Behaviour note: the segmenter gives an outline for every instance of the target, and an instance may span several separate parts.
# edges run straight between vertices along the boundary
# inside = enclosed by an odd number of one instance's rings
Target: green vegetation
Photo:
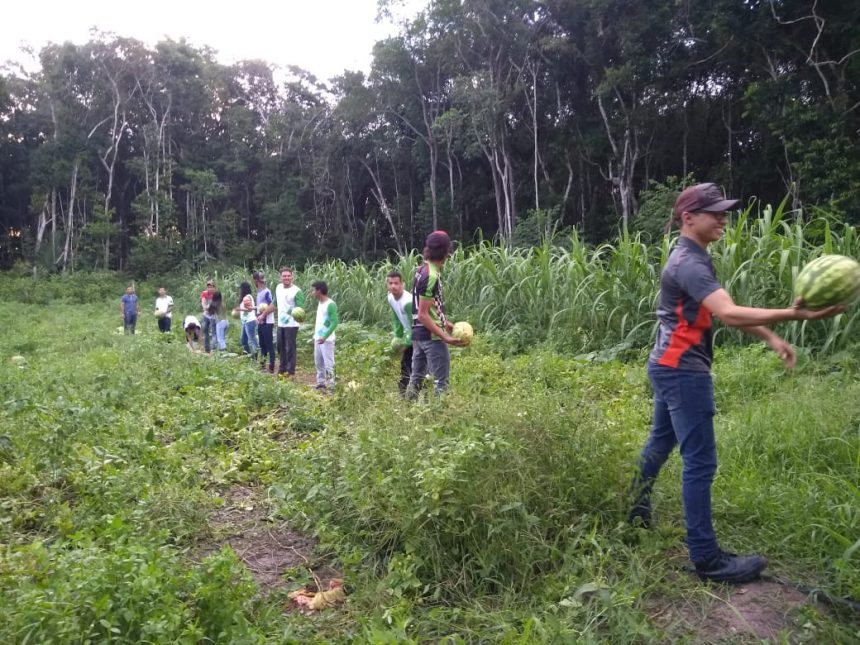
[[[0,268],[21,260],[52,270],[132,269],[137,276],[222,263],[305,261],[332,257],[369,262],[418,247],[428,232],[442,227],[466,244],[482,237],[528,246],[550,231],[575,229],[592,244],[611,240],[620,223],[655,236],[668,215],[665,198],[696,179],[720,183],[733,196],[747,200],[753,193],[773,202],[790,192],[792,207],[821,208],[839,222],[860,222],[860,22],[855,1],[624,0],[377,0],[380,16],[405,5],[415,11],[373,47],[369,71],[347,70],[326,80],[291,65],[249,59],[225,65],[205,43],[178,39],[149,44],[136,40],[134,20],[124,33],[93,32],[87,42],[52,42],[36,53],[38,66],[0,66]],[[306,26],[330,32],[326,23]]]
[[[627,488],[650,418],[650,395],[644,370],[659,256],[627,236],[616,244],[591,250],[574,239],[529,250],[480,249],[456,254],[445,277],[451,314],[477,325],[472,347],[454,350],[451,394],[407,404],[396,395],[397,363],[390,353],[382,277],[386,267],[331,263],[308,266],[296,281],[325,278],[348,320],[338,328],[338,393],[324,399],[299,382],[278,382],[241,358],[224,359],[188,353],[177,320],[172,335],[159,335],[145,295],[138,337],[116,334],[123,277],[111,273],[39,279],[5,275],[0,291],[0,627],[1,642],[439,642],[631,642],[723,636],[700,631],[691,613],[706,614],[721,604],[725,589],[702,584],[685,572],[678,458],[671,459],[655,493],[656,528],[649,532],[626,525]],[[720,468],[715,485],[714,513],[718,534],[727,549],[763,551],[771,560],[771,572],[836,597],[860,598],[860,366],[855,309],[835,321],[780,330],[808,347],[793,374],[760,345],[742,347],[723,329],[716,367]],[[350,599],[346,606],[313,617],[284,612],[287,591],[311,580],[303,567],[286,572],[288,585],[265,595],[235,552],[220,541],[212,518],[235,486],[258,489],[271,516],[319,536],[318,554],[343,571]],[[827,222],[804,227],[768,210],[762,219],[741,218],[714,251],[719,270],[739,302],[783,304],[790,295],[791,275],[808,259],[824,251],[858,255],[855,230],[831,231]],[[790,611],[781,635],[795,642],[848,642],[860,638],[855,615],[838,606],[822,612],[812,606]],[[199,278],[175,288],[178,316],[196,312]],[[300,336],[299,372],[313,369],[307,332]],[[246,272],[219,272],[218,282],[227,294]],[[416,261],[409,255],[398,262],[404,272]],[[154,292],[155,283],[144,283],[138,293]],[[238,348],[236,324],[229,343]]]

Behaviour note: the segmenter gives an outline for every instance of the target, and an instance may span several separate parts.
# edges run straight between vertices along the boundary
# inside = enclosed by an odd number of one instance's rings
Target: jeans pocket
[[[716,413],[713,387],[713,383],[710,373],[693,373],[685,375],[681,380],[680,387],[680,391],[683,406],[689,410],[694,410],[700,413],[712,416]]]
[[[684,410],[690,413],[704,414],[713,416],[715,412],[712,377],[709,372],[698,372],[651,366],[649,370],[649,376],[654,392],[655,398],[665,402],[670,411]]]

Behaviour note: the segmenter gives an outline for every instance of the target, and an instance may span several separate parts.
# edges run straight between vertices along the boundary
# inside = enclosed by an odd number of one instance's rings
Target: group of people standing
[[[238,302],[231,312],[241,323],[240,342],[245,354],[259,358],[264,371],[275,374],[275,348],[277,344],[279,376],[292,377],[296,371],[297,337],[304,317],[300,315],[305,304],[305,295],[301,288],[293,283],[293,270],[285,267],[279,273],[280,280],[272,295],[263,272],[257,271],[252,274],[256,295],[249,282],[242,282],[239,287]],[[318,301],[317,316],[314,327],[315,361],[317,372],[317,389],[330,391],[335,387],[334,360],[335,330],[338,324],[337,304],[328,296],[328,285],[322,281],[312,283],[311,296]],[[184,326],[189,347],[194,350],[202,338],[204,352],[211,353],[216,345],[221,350],[226,349],[226,332],[229,321],[222,294],[216,288],[215,282],[210,280],[201,294],[202,323],[194,316],[186,317]]]
[[[248,281],[240,283],[237,304],[229,312],[223,296],[211,279],[200,294],[201,316],[189,315],[182,321],[188,347],[196,352],[201,342],[204,353],[227,350],[226,338],[231,314],[239,319],[241,326],[240,341],[244,353],[260,359],[262,369],[275,375],[275,346],[278,354],[277,374],[292,378],[296,370],[297,338],[304,319],[305,293],[293,281],[293,271],[285,266],[279,273],[280,279],[273,294],[267,285],[265,274],[259,270],[252,274],[254,289]],[[427,373],[433,377],[435,394],[447,390],[450,372],[449,345],[463,345],[461,341],[450,335],[454,325],[445,316],[442,283],[442,269],[452,250],[451,238],[443,231],[435,231],[427,237],[421,262],[415,271],[412,292],[406,290],[403,276],[397,271],[390,271],[386,277],[394,343],[401,354],[399,392],[408,398],[417,397]],[[318,302],[314,327],[314,355],[317,389],[332,390],[335,385],[335,342],[339,317],[337,305],[328,293],[328,285],[323,281],[314,281],[309,295]],[[130,285],[121,300],[121,312],[126,333],[134,334],[141,304]],[[174,306],[173,300],[162,286],[154,305],[160,332],[170,332]]]

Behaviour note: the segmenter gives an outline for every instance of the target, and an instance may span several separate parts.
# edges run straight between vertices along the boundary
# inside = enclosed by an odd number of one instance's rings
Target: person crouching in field
[[[412,317],[413,311],[412,294],[404,289],[402,275],[395,270],[388,273],[386,278],[388,294],[387,299],[391,309],[391,319],[394,338],[401,354],[399,390],[401,394],[405,394],[411,377],[413,353],[412,342]]]
[[[333,391],[335,386],[335,345],[336,335],[335,330],[338,324],[338,312],[336,304],[328,295],[328,285],[322,281],[312,282],[312,289],[311,294],[318,302],[314,335],[314,356],[317,382],[316,389],[324,391]]]
[[[241,282],[239,289],[240,302],[235,311],[238,313],[242,327],[241,331],[240,342],[245,353],[256,359],[257,351],[257,327],[256,310],[253,298],[251,295],[251,285],[247,282]]]
[[[171,330],[172,316],[174,305],[172,297],[168,295],[165,288],[161,287],[158,292],[158,296],[155,302],[155,314],[157,318],[159,331],[163,333],[169,333]]]
[[[262,272],[254,272],[252,276],[257,290],[256,302],[257,306],[257,325],[259,340],[259,345],[263,369],[265,369],[265,359],[268,354],[268,372],[274,373],[275,354],[273,332],[274,321],[272,292],[267,288],[265,276]]]
[[[123,321],[124,333],[133,335],[135,332],[136,324],[140,309],[138,298],[135,293],[133,286],[128,286],[125,293],[121,299],[121,314]]]
[[[792,320],[815,320],[839,314],[844,308],[832,307],[818,311],[806,310],[799,301],[792,308],[769,309],[738,306],[719,283],[706,247],[721,238],[726,224],[726,212],[736,207],[738,200],[724,198],[719,188],[712,182],[686,188],[676,199],[671,222],[680,225],[680,238],[662,270],[657,311],[659,325],[655,345],[648,361],[648,373],[653,389],[653,425],[641,455],[635,488],[636,498],[629,517],[631,522],[651,526],[650,494],[658,473],[675,447],[679,446],[683,463],[682,492],[689,554],[699,578],[716,581],[740,583],[755,579],[767,567],[767,560],[760,555],[736,555],[722,550],[716,539],[712,523],[711,489],[718,462],[713,423],[715,408],[711,371],[712,356],[712,313],[724,324],[739,328],[765,341],[777,354],[789,370],[795,365],[796,355],[792,346],[765,326]]]
[[[201,333],[201,326],[199,321],[194,315],[189,315],[184,319],[183,326],[185,332],[187,347],[193,352],[197,352]]]
[[[407,398],[414,399],[418,396],[424,376],[428,371],[434,377],[434,392],[439,395],[447,389],[450,371],[450,356],[448,345],[460,346],[465,343],[449,335],[454,325],[445,318],[441,273],[442,267],[452,252],[452,241],[445,231],[435,231],[426,238],[423,254],[425,262],[418,267],[415,275],[412,292],[413,310],[412,328],[413,356],[410,380],[406,394]]]

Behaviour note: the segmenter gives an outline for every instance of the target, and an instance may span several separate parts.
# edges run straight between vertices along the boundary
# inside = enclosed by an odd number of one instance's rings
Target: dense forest
[[[209,262],[299,262],[325,257],[376,259],[391,251],[413,249],[428,230],[443,227],[465,242],[481,237],[523,245],[554,229],[576,226],[585,239],[602,241],[624,224],[645,230],[665,217],[665,195],[690,179],[718,181],[732,195],[780,201],[787,193],[794,208],[818,209],[834,219],[860,220],[860,3],[837,0],[433,0],[393,37],[375,44],[370,74],[352,71],[324,81],[299,68],[277,69],[263,60],[220,65],[213,50],[170,40],[151,46],[111,33],[94,33],[87,44],[50,44],[39,52],[40,68],[33,72],[8,64],[0,75],[0,263],[6,267],[21,259],[52,270],[107,268],[147,273]]]

